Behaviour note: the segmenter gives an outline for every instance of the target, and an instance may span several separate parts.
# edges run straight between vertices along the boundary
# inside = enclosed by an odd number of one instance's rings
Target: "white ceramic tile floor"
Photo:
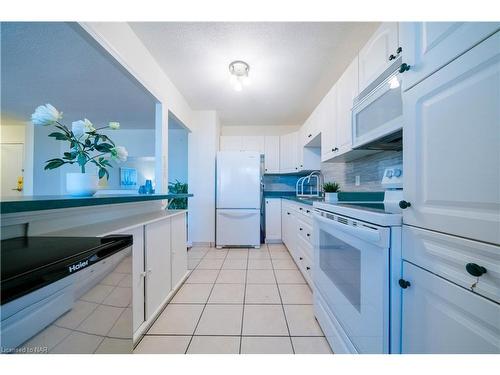
[[[222,249],[192,248],[188,253],[189,265],[193,267],[192,273],[135,349],[134,353],[253,354],[331,353],[329,346],[313,314],[312,293],[284,245],[280,244],[264,245],[259,249]],[[103,350],[113,350],[111,344],[103,343]]]

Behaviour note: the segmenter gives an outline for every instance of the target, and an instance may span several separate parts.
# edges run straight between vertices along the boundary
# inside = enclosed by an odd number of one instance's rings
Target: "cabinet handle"
[[[298,167],[295,167],[296,170],[298,170]]]
[[[310,237],[310,234],[308,232],[306,235],[308,236],[306,237]]]
[[[265,171],[268,171],[267,167],[266,169],[265,167]]]
[[[310,267],[308,266],[307,265],[306,270],[310,270]]]
[[[299,260],[303,260],[303,257],[299,257]]]
[[[467,264],[466,265],[466,271],[471,275],[475,277],[479,277],[486,273],[488,273],[487,272],[486,268],[474,263],[469,263]]]
[[[411,207],[411,203],[404,200],[403,200],[399,202],[399,206],[401,209],[405,209],[409,207]]]
[[[332,148],[332,152],[334,152],[338,151],[338,148],[336,147],[334,148]]]
[[[396,59],[396,56],[392,54],[391,54],[388,59],[390,61]]]
[[[304,230],[302,229],[304,228],[299,228],[300,231]]]
[[[400,74],[401,73],[403,73],[409,70],[410,70],[410,65],[409,65],[405,63],[402,63],[399,69]]]
[[[303,208],[301,207],[299,207],[299,210],[303,210]]]
[[[402,52],[402,48],[403,47],[399,46],[396,52],[398,55]]]
[[[403,279],[399,279],[399,281],[398,282],[400,287],[404,289],[405,289],[412,285],[411,284],[410,282]]]
[[[306,210],[306,213],[310,213],[310,210]]]

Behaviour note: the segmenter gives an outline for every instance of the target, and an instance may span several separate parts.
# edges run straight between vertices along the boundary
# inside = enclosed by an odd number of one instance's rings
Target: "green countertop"
[[[165,200],[177,198],[188,198],[193,196],[193,194],[133,194],[129,195],[105,195],[89,197],[74,197],[66,195],[40,196],[1,197],[0,213],[4,214],[33,211],[68,208],[89,206],[128,203],[157,200]]]

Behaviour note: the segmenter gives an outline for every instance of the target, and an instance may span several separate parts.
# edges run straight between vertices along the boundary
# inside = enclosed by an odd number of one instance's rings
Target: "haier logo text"
[[[87,260],[85,261],[81,261],[78,263],[70,266],[69,269],[69,273],[74,272],[84,267],[88,266],[89,261]]]

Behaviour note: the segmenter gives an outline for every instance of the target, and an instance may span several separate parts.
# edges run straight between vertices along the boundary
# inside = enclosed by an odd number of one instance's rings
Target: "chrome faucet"
[[[322,196],[323,177],[320,171],[312,171],[308,176],[304,176],[298,179],[296,185],[296,196],[301,197],[316,197],[318,198]],[[311,182],[312,177],[316,180],[316,189],[314,192]],[[307,183],[309,186],[309,193],[304,192],[304,183]],[[300,184],[300,189],[298,188]]]

